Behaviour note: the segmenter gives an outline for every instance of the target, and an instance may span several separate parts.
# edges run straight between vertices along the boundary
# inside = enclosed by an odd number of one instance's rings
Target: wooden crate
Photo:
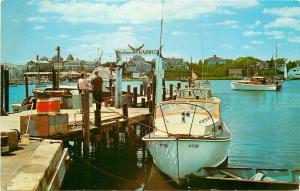
[[[30,121],[28,129],[28,133],[32,136],[41,137],[47,137],[59,134],[68,131],[68,114],[57,114],[49,115],[45,114],[43,115],[32,115]],[[26,132],[29,116],[21,116],[20,119],[20,131],[22,135]]]
[[[15,149],[18,147],[18,136],[17,131],[13,130],[4,130],[6,131],[1,131],[0,134],[1,132],[1,136],[7,136],[8,138],[8,145],[10,150]]]

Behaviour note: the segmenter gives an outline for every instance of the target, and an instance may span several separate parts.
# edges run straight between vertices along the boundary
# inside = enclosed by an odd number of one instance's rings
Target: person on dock
[[[102,78],[98,75],[98,71],[94,71],[95,77],[91,80],[92,90],[93,97],[96,103],[96,110],[101,110],[102,94],[102,86],[103,82]]]
[[[147,93],[146,94],[147,89],[147,85],[148,86],[150,81],[149,80],[148,76],[144,73],[142,73],[142,76],[141,76],[143,84],[144,92],[145,96]]]
[[[88,92],[89,83],[88,82],[86,78],[85,79],[85,75],[86,74],[82,73],[80,75],[80,79],[79,77],[77,86],[80,94]]]

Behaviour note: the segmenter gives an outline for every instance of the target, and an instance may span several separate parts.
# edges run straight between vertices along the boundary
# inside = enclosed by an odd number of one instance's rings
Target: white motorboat
[[[206,88],[184,88],[178,91],[178,96],[176,100],[161,102],[155,109],[154,123],[155,127],[154,131],[144,136],[142,139],[146,144],[148,149],[152,156],[155,165],[164,173],[171,177],[176,183],[181,184],[185,181],[185,176],[194,172],[204,167],[216,167],[227,162],[228,156],[228,147],[231,139],[231,135],[225,124],[222,120],[220,114],[220,100],[212,96],[210,90]]]
[[[247,80],[232,81],[231,84],[232,89],[237,90],[243,90],[262,91],[276,91],[280,90],[282,86],[281,84],[282,83],[278,81],[272,82],[268,82],[266,78],[265,77],[257,76],[253,76],[251,79]]]
[[[296,66],[298,67],[291,68],[288,72],[288,78],[293,79],[300,79],[300,66]]]

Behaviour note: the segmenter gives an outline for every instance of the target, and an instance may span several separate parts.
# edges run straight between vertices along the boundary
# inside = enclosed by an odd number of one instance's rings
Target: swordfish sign
[[[159,50],[155,49],[141,49],[145,46],[144,45],[143,43],[140,47],[137,48],[134,48],[134,47],[128,44],[129,49],[118,50],[119,54],[124,55],[138,54],[143,55],[157,55],[159,54]]]
[[[120,108],[122,105],[122,70],[123,66],[127,63],[123,63],[122,60],[122,56],[137,55],[135,54],[144,55],[150,55],[158,57],[161,57],[161,46],[159,50],[157,49],[142,49],[144,46],[144,44],[137,48],[135,48],[132,46],[128,44],[129,49],[123,49],[115,50],[116,56],[116,72],[115,91],[115,106],[116,108]]]

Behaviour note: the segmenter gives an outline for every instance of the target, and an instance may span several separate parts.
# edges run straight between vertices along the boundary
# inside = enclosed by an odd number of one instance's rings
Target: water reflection
[[[300,168],[300,143],[299,139],[300,135],[300,81],[290,81],[284,84],[283,89],[278,92],[255,92],[233,91],[230,87],[230,81],[213,81],[212,86],[212,93],[221,99],[222,103],[222,116],[233,136],[229,149],[229,164],[233,166],[245,166],[259,168]],[[87,161],[95,166],[94,167],[75,157],[72,167],[68,172],[63,183],[62,189],[125,189],[145,189],[162,190],[187,189],[187,187],[179,187],[166,176],[159,171],[152,162],[151,157],[147,151],[143,142],[137,141],[133,151],[129,151],[122,146],[119,153],[114,153],[112,148],[105,153],[100,153],[100,157],[95,153],[91,153],[91,158]],[[142,133],[138,125],[134,133],[138,138]],[[121,134],[120,139],[124,141],[126,136]],[[173,82],[175,87],[177,82]]]

